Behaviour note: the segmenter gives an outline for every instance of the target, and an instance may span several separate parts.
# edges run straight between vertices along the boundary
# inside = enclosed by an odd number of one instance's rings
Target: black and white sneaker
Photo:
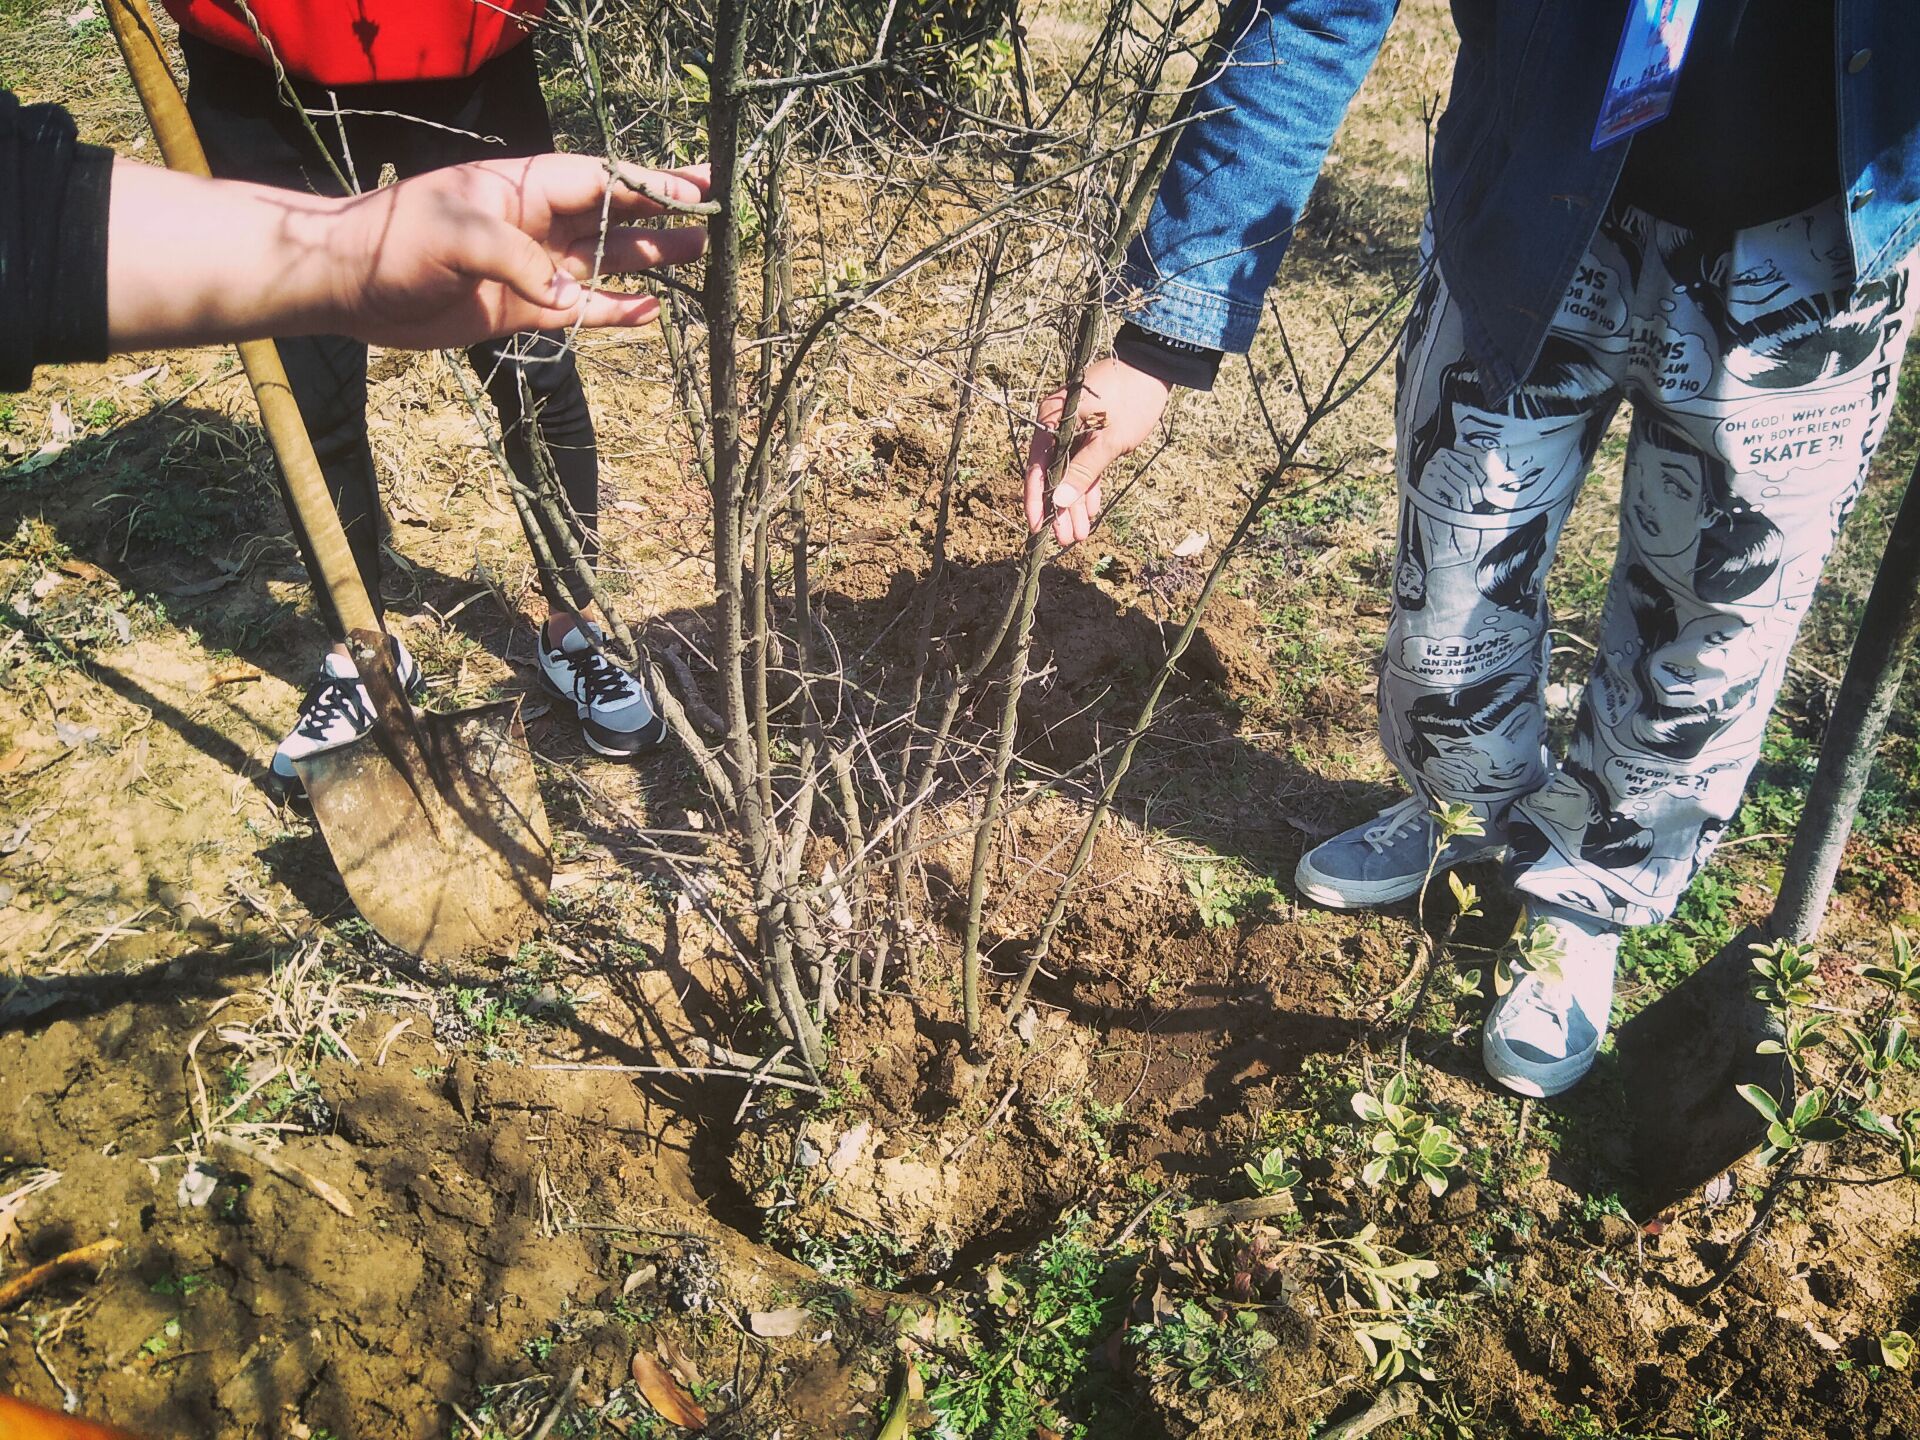
[[[541,675],[546,688],[561,700],[573,705],[588,745],[597,753],[616,758],[628,758],[657,747],[664,738],[666,727],[643,683],[598,648],[602,633],[599,627],[583,621],[556,644],[549,638],[544,626],[538,634]]]
[[[301,704],[296,724],[274,752],[271,769],[276,780],[296,789],[300,783],[295,764],[297,760],[343,746],[365,734],[374,722],[371,698],[359,679],[357,667],[351,659],[330,650]],[[397,637],[390,637],[399,678],[409,701],[418,702],[425,694],[425,680],[414,659]]]

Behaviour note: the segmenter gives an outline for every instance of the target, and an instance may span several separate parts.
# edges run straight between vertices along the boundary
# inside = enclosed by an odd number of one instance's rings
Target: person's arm
[[[1044,488],[1065,391],[1043,400],[1024,476],[1028,524],[1037,531],[1051,519],[1062,546],[1084,539],[1101,508],[1101,477],[1108,465],[1140,444],[1157,425],[1174,385],[1211,380],[1221,354],[1248,350],[1260,319],[1261,308],[1338,127],[1378,51],[1398,0],[1244,0],[1230,11],[1224,58],[1191,102],[1198,118],[1182,132],[1143,232],[1130,248],[1124,278],[1127,322],[1114,355],[1089,368],[1078,413],[1093,424],[1081,430],[1061,483],[1050,498]]]
[[[603,204],[616,222],[605,237],[603,273],[614,274],[695,259],[706,237],[698,225],[655,230],[624,224],[661,213],[634,185],[683,203],[705,199],[705,169],[669,173],[626,169],[617,183],[593,157],[551,155],[452,167],[343,200],[254,185],[198,178],[124,161],[114,166],[106,274],[108,339],[114,350],[336,332],[384,345],[419,349],[464,346],[522,329],[644,325],[658,313],[656,300],[586,287],[599,244]]]
[[[679,203],[704,200],[708,185],[705,166],[666,173],[623,167],[618,181],[593,157],[554,155],[453,167],[344,201],[184,175],[113,159],[110,151],[78,143],[72,118],[57,106],[25,106],[0,90],[0,389],[25,389],[37,364],[102,360],[111,350],[313,333],[347,333],[373,343],[414,348],[462,346],[522,329],[645,324],[657,314],[657,301],[589,288],[596,254],[606,275],[695,259],[706,238],[697,224],[650,230],[627,223],[657,216],[662,208],[637,187]],[[601,244],[602,210],[616,222]]]

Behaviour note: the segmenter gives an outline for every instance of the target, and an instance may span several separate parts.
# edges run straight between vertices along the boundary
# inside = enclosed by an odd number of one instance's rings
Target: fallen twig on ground
[[[1332,1426],[1321,1432],[1320,1440],[1358,1440],[1391,1421],[1409,1417],[1417,1413],[1420,1405],[1420,1391],[1412,1383],[1400,1382],[1389,1386],[1378,1395],[1365,1411],[1351,1419]]]
[[[53,1259],[31,1268],[0,1287],[0,1310],[8,1309],[33,1292],[54,1280],[83,1269],[98,1270],[112,1255],[123,1247],[121,1240],[108,1237],[60,1254]]]
[[[255,1164],[280,1178],[304,1189],[347,1218],[355,1218],[355,1212],[346,1197],[334,1186],[262,1146],[226,1135],[219,1135],[212,1138],[211,1147],[216,1151],[224,1151],[241,1162]]]
[[[1291,1193],[1282,1193],[1217,1204],[1196,1206],[1182,1213],[1181,1221],[1189,1232],[1294,1213],[1297,1207]]]
[[[529,1436],[529,1440],[544,1440],[558,1420],[571,1404],[581,1385],[584,1375],[584,1367],[576,1366],[555,1401],[539,1424]]]
[[[813,1094],[825,1094],[824,1089],[807,1081],[791,1080],[772,1074],[757,1075],[753,1072],[719,1067],[684,1067],[583,1063],[545,1063],[532,1066],[532,1070],[568,1072],[599,1071],[624,1074],[645,1074],[682,1077],[708,1076],[739,1079],[744,1082],[773,1085]]]

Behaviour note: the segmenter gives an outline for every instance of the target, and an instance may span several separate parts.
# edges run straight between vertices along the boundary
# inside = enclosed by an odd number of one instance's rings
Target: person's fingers
[[[1074,512],[1082,503],[1081,493],[1077,486],[1069,482],[1064,482],[1055,488],[1052,498],[1054,507],[1053,526],[1056,540],[1064,548],[1071,546],[1076,540]]]
[[[582,286],[580,303],[567,308],[529,306],[510,298],[504,304],[485,307],[485,319],[474,322],[489,329],[496,335],[528,330],[565,330],[577,326],[588,329],[609,328],[636,328],[650,324],[657,319],[660,307],[656,297],[587,289]]]
[[[576,278],[591,278],[597,257],[601,275],[621,274],[694,261],[706,250],[707,231],[694,225],[662,229],[614,228],[607,232],[603,248],[597,233],[575,241],[567,248],[566,267]]]
[[[459,169],[464,175],[489,177],[471,192],[476,203],[489,210],[504,205],[506,214],[517,216],[544,210],[548,215],[565,216],[601,212],[609,175],[607,163],[598,157],[581,154],[547,154],[520,159],[480,161]],[[505,190],[488,190],[488,184]]]
[[[455,250],[450,262],[457,269],[476,278],[499,281],[527,304],[570,314],[579,307],[584,291],[578,280],[556,266],[546,249],[527,234],[502,220],[479,216],[453,237]]]
[[[1055,449],[1054,429],[1058,424],[1064,405],[1065,394],[1061,389],[1043,399],[1037,409],[1034,430],[1030,441],[1025,470],[1025,509],[1030,531],[1037,532],[1046,524],[1046,483]]]
[[[661,204],[662,200],[678,204],[697,204],[708,199],[711,187],[709,168],[704,164],[668,171],[648,169],[623,163],[617,167],[618,177],[623,183],[615,189],[611,208],[617,217],[623,219],[641,218],[669,212],[673,204]]]
[[[1025,510],[1030,532],[1038,532],[1046,522],[1045,486],[1054,446],[1053,435],[1037,429],[1030,444],[1025,471]]]
[[[631,295],[602,291],[591,291],[579,322],[587,328],[633,328],[651,324],[657,319],[661,305],[655,296]]]

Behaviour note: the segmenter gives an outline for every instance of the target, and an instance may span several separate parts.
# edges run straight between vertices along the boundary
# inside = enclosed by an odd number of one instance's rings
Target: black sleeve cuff
[[[0,88],[0,390],[26,390],[38,363],[104,360],[108,347],[107,268],[108,224],[113,152],[78,142],[73,117],[56,105],[21,106],[15,96]]]
[[[1128,365],[1168,384],[1206,391],[1213,387],[1224,353],[1218,350],[1151,332],[1132,322],[1126,322],[1117,334],[1114,347],[1115,356]]]
[[[49,288],[57,303],[48,311],[37,358],[40,363],[98,362],[109,356],[107,275],[110,200],[114,153],[107,147],[75,145],[62,201]]]

